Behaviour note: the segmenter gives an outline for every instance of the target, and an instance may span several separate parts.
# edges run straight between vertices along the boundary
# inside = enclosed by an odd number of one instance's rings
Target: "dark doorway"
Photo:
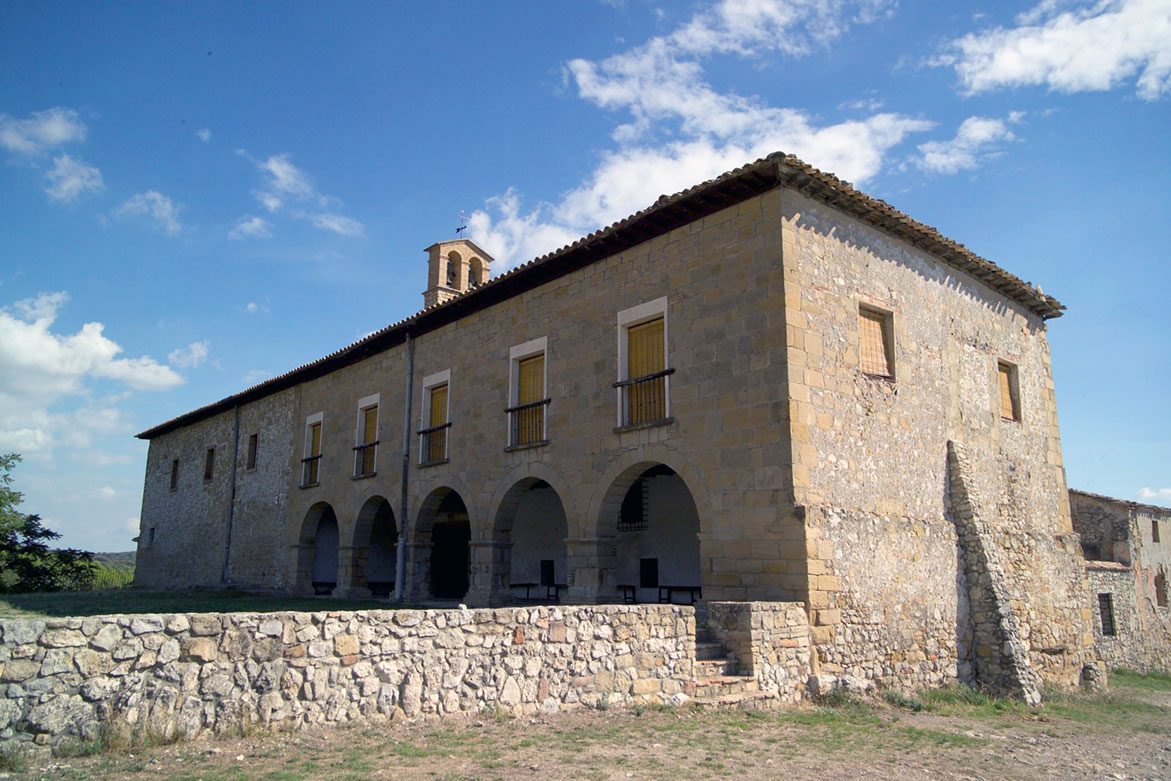
[[[459,495],[452,491],[445,497],[437,511],[431,534],[432,544],[430,565],[431,579],[431,596],[441,599],[459,599],[466,595],[468,588],[470,526],[465,505]]]

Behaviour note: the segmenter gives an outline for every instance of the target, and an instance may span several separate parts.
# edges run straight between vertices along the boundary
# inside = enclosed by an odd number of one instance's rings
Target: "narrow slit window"
[[[998,379],[1000,406],[1000,414],[1003,419],[1014,421],[1021,421],[1020,411],[1018,377],[1017,367],[1001,360],[998,364]]]
[[[203,477],[204,483],[209,482],[214,478],[215,448],[208,448],[206,452],[204,473]]]
[[[253,470],[257,467],[258,445],[258,434],[254,433],[249,436],[247,449],[246,470]]]
[[[1160,543],[1160,535],[1159,524],[1157,520],[1151,520],[1151,526],[1152,542],[1156,543]]]
[[[171,463],[170,478],[169,486],[171,491],[177,490],[179,479],[180,464],[179,459],[173,459]]]
[[[860,365],[863,372],[870,375],[888,378],[893,378],[893,363],[891,359],[893,342],[890,329],[891,321],[890,315],[876,310],[861,308],[859,312],[860,346]]]
[[[1115,624],[1112,597],[1111,593],[1100,593],[1098,596],[1098,602],[1102,631],[1103,636],[1112,636],[1116,635],[1116,628]]]

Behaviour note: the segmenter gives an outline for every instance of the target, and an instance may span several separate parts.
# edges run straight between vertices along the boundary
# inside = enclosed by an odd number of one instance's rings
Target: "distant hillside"
[[[93,554],[94,561],[102,564],[106,566],[118,569],[134,569],[135,565],[136,551],[128,551],[126,552],[99,552]]]

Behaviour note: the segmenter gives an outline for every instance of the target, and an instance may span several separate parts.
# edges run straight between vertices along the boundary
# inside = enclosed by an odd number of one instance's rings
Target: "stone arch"
[[[462,257],[459,252],[453,250],[448,253],[446,261],[446,278],[442,281],[448,288],[459,289],[460,285],[460,265],[462,262]]]
[[[414,530],[414,574],[410,592],[418,598],[461,599],[467,594],[470,581],[470,554],[471,532],[470,518],[467,505],[459,492],[446,486],[433,489],[421,504]]]
[[[332,594],[337,585],[339,564],[338,556],[339,544],[339,529],[336,514],[328,502],[318,502],[310,507],[302,522],[298,539],[298,586],[300,591],[322,595]]]
[[[567,562],[565,542],[568,534],[568,524],[562,495],[545,479],[531,475],[519,479],[510,486],[496,504],[496,512],[493,518],[490,600],[496,602],[521,597],[543,601],[557,601],[568,580]]]
[[[482,259],[477,256],[472,256],[469,261],[469,288],[477,287],[487,282],[487,274],[485,265]]]
[[[603,489],[593,502],[597,546],[596,573],[589,573],[591,583],[596,582],[598,599],[620,598],[655,601],[662,595],[677,601],[691,601],[701,594],[681,589],[703,587],[701,565],[704,519],[710,519],[710,507],[702,483],[692,483],[699,477],[674,454],[657,447],[655,453],[630,454],[608,470]],[[680,590],[660,593],[659,586]],[[665,454],[669,459],[654,458]]]
[[[373,596],[380,597],[389,596],[394,587],[396,563],[396,549],[399,531],[392,506],[386,498],[377,495],[367,499],[357,514],[350,539],[351,573],[352,588],[359,591],[365,589]]]
[[[700,473],[690,462],[675,450],[661,445],[647,445],[626,452],[614,459],[603,473],[584,513],[579,528],[570,528],[571,536],[605,536],[608,530],[603,518],[618,511],[628,489],[647,466],[657,464],[667,466],[679,475],[689,489],[701,522],[701,533],[710,526],[713,510],[708,491]]]

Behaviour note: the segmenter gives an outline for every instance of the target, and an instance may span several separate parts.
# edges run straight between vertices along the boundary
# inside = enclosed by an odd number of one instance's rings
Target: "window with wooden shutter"
[[[859,310],[859,318],[861,369],[866,374],[888,378],[893,377],[891,356],[890,317],[884,313],[864,308]]]
[[[1020,417],[1019,394],[1017,380],[1017,372],[1016,367],[1005,362],[998,362],[998,380],[1001,417],[1008,420],[1019,421]]]
[[[378,438],[378,406],[374,405],[361,410],[360,416],[361,422],[360,442],[355,449],[357,453],[356,464],[356,476],[367,476],[375,474],[376,457]]]
[[[662,317],[627,328],[627,377],[628,385],[627,425],[635,425],[660,420],[666,417],[666,377],[660,374],[666,369],[665,359],[664,321]]]
[[[544,437],[544,406],[537,403],[545,400],[545,355],[541,354],[517,361],[517,400],[514,427],[514,445],[526,445],[542,441]]]
[[[321,456],[322,438],[322,422],[315,422],[310,425],[307,440],[307,454],[303,461],[304,466],[303,477],[303,485],[310,486],[319,483],[319,465]]]
[[[447,428],[438,428],[448,422],[448,385],[444,384],[430,388],[429,428],[434,429],[427,436],[427,462],[434,462],[447,459]]]

